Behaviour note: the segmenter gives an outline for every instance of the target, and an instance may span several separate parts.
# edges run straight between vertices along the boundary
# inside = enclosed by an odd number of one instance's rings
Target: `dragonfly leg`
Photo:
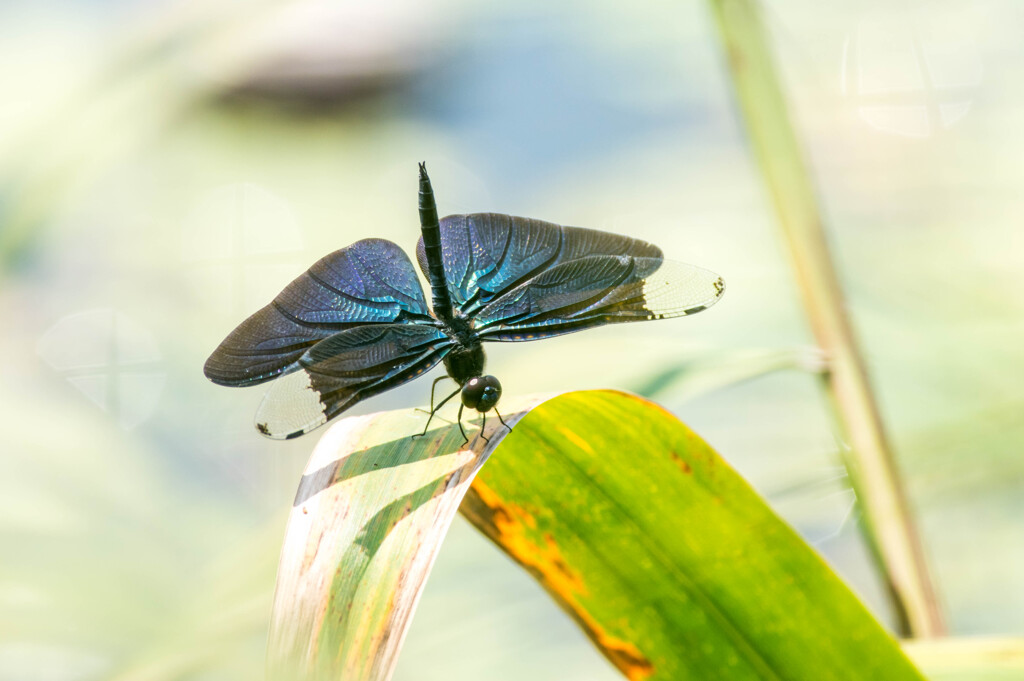
[[[461,391],[461,387],[450,394],[435,407],[433,407],[423,432],[412,436],[413,438],[426,436],[425,435],[429,427],[430,422],[439,409]],[[460,418],[462,410],[460,406]],[[460,431],[461,429],[461,421],[460,423]]]
[[[441,381],[451,377],[447,375],[442,375],[434,380],[432,384],[430,404],[430,410],[428,411],[417,407],[416,410],[425,413],[433,414],[436,410],[434,408],[435,392],[437,384]]]
[[[495,408],[494,410],[499,420],[504,427],[510,432],[512,431],[511,427],[506,424],[497,409]]]
[[[458,423],[460,431],[464,438],[464,442],[463,445],[467,444],[470,441],[464,429],[461,421],[464,405],[460,405],[458,416]]]
[[[485,442],[489,443],[489,439],[483,434],[486,424],[486,412],[482,412],[482,421],[480,431],[480,437],[484,439]]]

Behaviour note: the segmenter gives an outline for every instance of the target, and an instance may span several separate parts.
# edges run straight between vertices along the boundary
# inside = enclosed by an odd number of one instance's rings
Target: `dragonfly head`
[[[471,378],[463,384],[461,394],[462,401],[465,406],[483,413],[495,407],[501,397],[501,385],[496,377],[489,375]]]

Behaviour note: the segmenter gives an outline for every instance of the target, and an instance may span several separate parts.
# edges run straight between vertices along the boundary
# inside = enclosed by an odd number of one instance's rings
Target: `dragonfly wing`
[[[724,292],[724,282],[717,274],[695,266],[656,258],[625,256],[590,256],[566,262],[544,272],[492,301],[475,315],[475,329],[483,340],[496,341],[532,340],[568,333],[606,324],[683,316],[702,311],[717,301]]]
[[[291,283],[269,304],[244,321],[223,341],[206,362],[204,373],[212,382],[229,386],[245,386],[265,382],[286,371],[311,347],[338,332],[363,324],[386,323],[406,318],[415,321],[429,321],[430,317],[419,280],[406,254],[395,243],[382,239],[367,239],[325,256]]]
[[[289,439],[309,432],[360,401],[411,380],[435,366],[450,349],[450,341],[438,328],[400,323],[362,326],[340,332],[310,348],[297,362],[297,368],[272,384],[256,414],[257,430],[271,439]]]
[[[616,234],[575,227],[568,227],[538,220],[491,213],[447,216],[440,221],[442,253],[446,277],[454,303],[468,314],[482,307],[495,298],[546,270],[568,261],[592,255],[629,255],[637,257],[660,258],[663,254],[658,247],[646,242]],[[426,259],[422,237],[417,246],[417,256],[423,273],[427,274]]]

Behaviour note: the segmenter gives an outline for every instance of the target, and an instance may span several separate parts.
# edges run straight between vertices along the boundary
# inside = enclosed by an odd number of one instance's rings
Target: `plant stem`
[[[825,387],[837,421],[839,435],[849,446],[845,459],[853,486],[864,512],[866,538],[890,590],[902,635],[928,637],[941,635],[946,629],[905,493],[890,450],[845,307],[842,291],[829,253],[815,191],[789,116],[757,0],[711,0],[710,4],[720,32],[733,83],[750,139],[781,225],[803,302],[815,336],[828,361],[829,369],[823,376]]]

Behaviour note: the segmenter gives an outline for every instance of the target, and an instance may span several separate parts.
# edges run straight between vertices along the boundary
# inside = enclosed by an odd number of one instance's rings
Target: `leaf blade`
[[[461,511],[502,549],[532,573],[577,622],[607,658],[630,679],[918,679],[922,678],[888,635],[840,580],[708,445],[662,408],[625,393],[599,391],[561,395],[532,410],[502,444],[502,453],[479,473]],[[682,518],[685,528],[664,518]]]
[[[348,681],[389,680],[421,593],[443,539],[472,478],[507,433],[497,422],[488,426],[489,443],[475,437],[470,425],[471,445],[464,449],[457,425],[441,427],[416,440],[410,437],[421,430],[425,416],[408,410],[346,418],[326,432],[312,453],[290,514],[279,565],[268,646],[268,679],[275,681],[308,681],[344,678]],[[539,398],[524,398],[505,420],[512,426]]]

